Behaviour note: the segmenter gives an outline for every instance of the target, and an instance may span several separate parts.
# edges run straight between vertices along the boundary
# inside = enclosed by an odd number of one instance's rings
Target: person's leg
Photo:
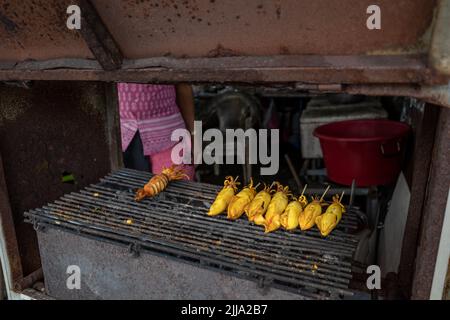
[[[171,159],[172,147],[170,148],[162,151],[156,154],[149,156],[150,163],[151,165],[151,169],[154,174],[157,174],[162,172],[163,168],[167,168],[171,166],[173,163]],[[185,173],[189,176],[189,180],[194,180],[195,172],[194,166],[192,165],[186,165],[184,164],[180,166],[182,166]]]
[[[143,171],[149,172],[150,168],[149,163],[143,152],[143,147],[139,132],[136,133],[129,145],[123,154],[124,166],[127,168]]]

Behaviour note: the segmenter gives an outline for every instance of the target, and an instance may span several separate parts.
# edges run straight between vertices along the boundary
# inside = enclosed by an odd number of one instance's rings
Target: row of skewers
[[[328,204],[323,200],[330,187],[329,185],[320,198],[317,196],[312,197],[309,203],[305,195],[306,185],[298,198],[294,197],[290,191],[288,186],[284,186],[275,180],[269,187],[265,183],[262,190],[257,192],[258,185],[254,187],[252,178],[249,184],[238,193],[238,178],[227,176],[224,182],[224,186],[218,194],[208,211],[208,216],[216,216],[226,211],[228,219],[235,220],[239,218],[245,213],[249,220],[257,225],[265,226],[265,233],[272,232],[282,227],[288,230],[293,230],[299,227],[302,230],[307,230],[316,225],[322,236],[328,236],[339,223],[345,210],[342,200],[344,194],[332,196],[332,203]],[[322,208],[328,206],[324,213]]]
[[[252,178],[250,184],[237,193],[239,184],[238,178],[227,176],[224,182],[224,186],[218,194],[208,212],[208,216],[215,216],[227,211],[227,217],[232,220],[238,219],[245,213],[250,221],[258,225],[264,226],[266,233],[272,232],[282,227],[288,230],[295,230],[298,226],[302,230],[307,230],[316,225],[323,236],[327,236],[339,223],[345,210],[342,200],[344,194],[332,196],[332,204],[325,203],[324,198],[330,187],[325,190],[321,197],[314,196],[309,203],[305,195],[306,185],[298,198],[294,197],[287,187],[275,181],[268,187],[265,183],[263,190],[257,192],[258,185],[254,187]],[[137,190],[134,200],[139,201],[146,197],[153,197],[160,193],[166,188],[170,181],[188,178],[181,166],[174,165],[165,169],[159,174],[153,176],[142,188]],[[322,207],[328,206],[324,214]]]

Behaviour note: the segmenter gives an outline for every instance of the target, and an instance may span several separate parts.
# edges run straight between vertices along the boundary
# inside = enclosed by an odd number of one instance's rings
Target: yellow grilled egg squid
[[[315,222],[322,236],[328,236],[332,230],[337,226],[341,219],[342,215],[345,211],[345,207],[342,204],[342,200],[344,193],[344,191],[339,199],[339,195],[335,195],[332,199],[333,199],[333,203],[328,207],[325,213],[315,218]]]
[[[326,190],[324,192],[320,199],[317,196],[312,198],[312,202],[309,203],[301,213],[298,220],[299,221],[300,229],[304,231],[305,230],[307,230],[311,228],[315,225],[315,219],[322,214],[322,206],[326,204],[323,203],[323,199],[325,195],[328,191],[330,187],[329,185]]]
[[[288,204],[284,212],[281,216],[280,220],[283,227],[287,230],[292,230],[298,227],[299,221],[299,215],[302,213],[303,209],[307,204],[303,205],[307,199],[304,195],[307,185],[304,186],[301,196],[297,200],[296,198]]]
[[[276,230],[281,227],[281,215],[285,210],[289,202],[288,197],[292,195],[289,190],[288,186],[284,187],[278,182],[274,182],[276,187],[276,191],[269,204],[267,211],[265,215],[265,220],[264,224],[265,228],[265,234]]]
[[[240,183],[238,181],[237,183],[238,177],[234,178],[231,176],[227,176],[224,182],[224,186],[218,194],[215,199],[210,208],[208,212],[208,216],[215,216],[222,213],[226,210],[234,195],[237,190],[237,188]]]
[[[254,221],[255,217],[263,217],[263,216],[267,210],[268,207],[271,200],[271,188],[273,184],[270,186],[266,186],[268,185],[264,184],[264,189],[257,193],[253,200],[252,200],[250,204],[245,210],[245,212],[247,216],[249,221]],[[259,221],[259,218],[256,220]]]
[[[257,188],[259,184],[255,187],[253,187],[253,180],[251,177],[249,185],[242,190],[236,195],[233,196],[228,206],[227,215],[228,219],[233,220],[238,219],[244,212],[255,196],[256,192],[256,188]]]

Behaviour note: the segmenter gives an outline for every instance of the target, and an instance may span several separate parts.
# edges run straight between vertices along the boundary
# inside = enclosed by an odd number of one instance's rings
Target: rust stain
[[[4,26],[7,32],[16,32],[18,28],[17,24],[6,16],[0,13],[0,21]]]
[[[161,1],[159,7],[152,1],[122,1],[120,6],[105,0],[93,0],[100,14],[122,48],[126,57],[133,59],[160,56],[168,52],[175,57],[205,57],[216,56],[218,44],[227,50],[226,56],[231,54],[267,56],[281,53],[296,55],[306,54],[329,55],[356,55],[377,50],[401,50],[406,47],[411,48],[408,53],[421,51],[426,44],[420,44],[420,38],[431,25],[436,0],[401,0],[394,2],[387,0],[381,0],[377,2],[383,10],[382,30],[373,32],[366,28],[367,8],[372,2],[368,0],[343,1],[339,0],[317,0],[313,1],[301,0],[272,1],[250,0],[234,5],[227,2],[204,0],[175,2],[171,1]],[[134,18],[126,19],[129,14]]]
[[[229,49],[225,48],[219,43],[216,48],[208,52],[207,56],[211,58],[218,57],[226,57],[239,56],[240,54],[236,51]]]
[[[382,9],[382,30],[372,31],[366,29],[366,8],[374,1],[366,0],[284,0],[273,0],[269,1],[253,0],[242,2],[237,5],[224,1],[199,0],[193,1],[147,1],[125,0],[121,1],[91,0],[127,59],[134,59],[170,55],[176,57],[208,57],[242,55],[254,56],[291,55],[356,55],[370,53],[423,53],[428,47],[429,37],[425,37],[432,21],[436,0],[377,0]],[[67,58],[71,57],[94,58],[77,32],[68,30],[65,25],[66,9],[73,0],[30,0],[22,2],[16,1],[0,5],[0,37],[3,41],[0,60],[13,60]]]
[[[0,52],[0,60],[7,60],[20,61],[30,59],[49,59],[61,57],[69,57],[92,58],[89,50],[81,38],[76,31],[70,30],[66,27],[66,20],[68,16],[66,12],[67,7],[74,2],[70,0],[31,0],[29,1],[11,1],[6,3],[0,4],[0,37],[2,40],[2,49]]]
[[[80,98],[87,94],[93,94],[105,98],[102,84],[58,81],[52,82],[38,81],[29,89],[0,85],[0,109],[19,107],[19,112],[10,113],[0,126],[0,151],[4,168],[6,184],[10,201],[24,273],[28,274],[40,267],[39,252],[33,227],[23,221],[23,212],[43,205],[65,194],[76,190],[94,182],[110,170],[109,160],[111,156],[107,148],[105,123],[102,115],[88,115],[83,109],[84,100]],[[67,170],[76,174],[78,185],[65,184],[60,182],[62,172]],[[102,107],[105,114],[105,103],[96,107],[99,111]],[[14,103],[11,107],[8,103]]]

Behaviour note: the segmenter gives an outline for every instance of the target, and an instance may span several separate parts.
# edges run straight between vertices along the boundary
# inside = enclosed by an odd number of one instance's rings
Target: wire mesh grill
[[[203,267],[233,274],[233,275],[256,281],[262,286],[271,286],[295,292],[305,297],[322,299],[342,297],[353,294],[348,288],[351,277],[351,267],[352,257],[358,242],[350,233],[357,228],[357,217],[350,213],[345,213],[338,227],[329,237],[323,239],[316,228],[303,232],[299,230],[291,232],[281,230],[268,234],[264,234],[264,228],[251,224],[244,218],[234,221],[227,220],[225,215],[209,217],[205,214],[221,187],[208,184],[185,181],[171,182],[168,188],[158,196],[138,202],[133,201],[135,190],[147,182],[152,174],[126,169],[122,169],[105,177],[98,183],[80,191],[65,195],[60,199],[43,207],[25,213],[28,222],[34,223],[36,228],[49,225],[103,240],[124,243],[137,252],[142,250],[180,260]]]

